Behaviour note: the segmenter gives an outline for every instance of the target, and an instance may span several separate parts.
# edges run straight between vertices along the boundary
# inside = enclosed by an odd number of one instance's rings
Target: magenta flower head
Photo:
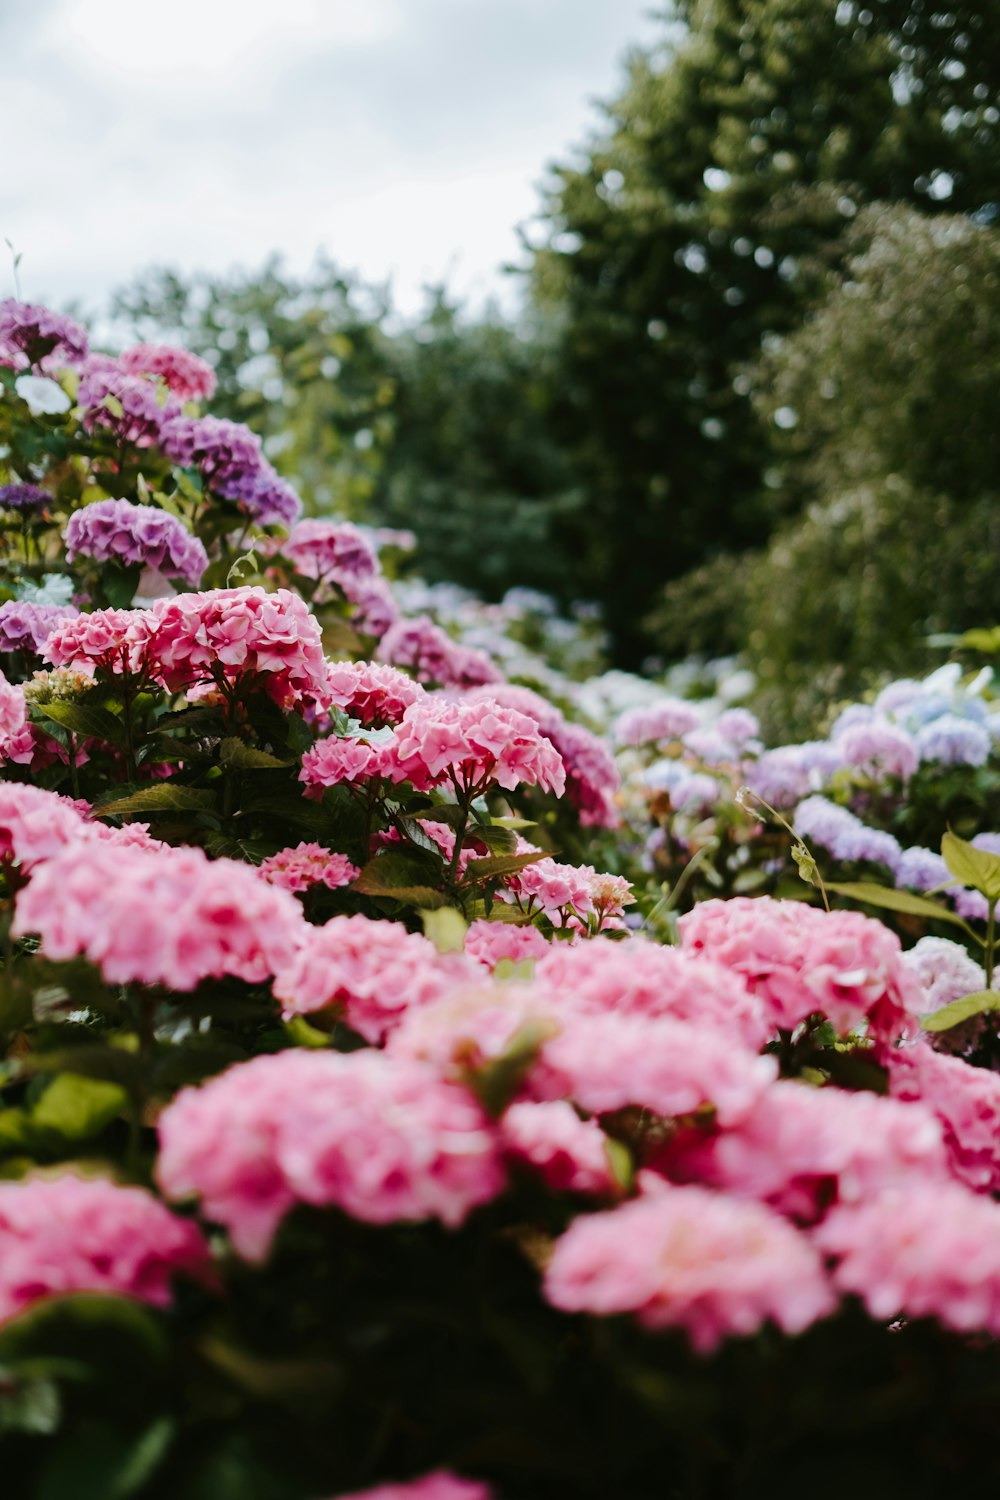
[[[84,368],[77,393],[77,402],[83,413],[83,424],[88,433],[98,429],[108,430],[121,442],[144,448],[160,445],[163,424],[179,411],[178,403],[171,398],[164,405],[159,402],[156,389],[150,382],[126,373],[115,362],[95,355]]]
[[[58,624],[77,617],[78,612],[73,605],[42,604],[25,601],[10,600],[0,605],[0,651],[12,652],[20,651],[30,655],[39,655],[49,636]]]
[[[561,796],[565,790],[565,769],[560,756],[532,719],[489,698],[475,702],[451,703],[428,697],[408,706],[386,756],[388,774],[396,781],[410,781],[420,791],[449,782],[464,795],[479,794],[493,784],[510,790],[520,785],[536,786]]]
[[[106,499],[86,506],[71,516],[64,534],[67,559],[72,562],[81,554],[102,562],[117,562],[125,565],[140,564],[150,568],[167,578],[177,578],[194,589],[209,564],[205,548],[199,539],[190,534],[180,519],[156,507],[134,505],[125,500]]]
[[[46,372],[82,361],[88,354],[88,339],[85,330],[68,316],[37,305],[20,302],[15,299],[0,300],[0,363],[19,369],[34,367]]]
[[[211,399],[216,387],[216,376],[210,365],[199,357],[185,350],[164,345],[141,344],[128,349],[120,356],[119,365],[130,375],[159,377],[171,392],[183,401]]]

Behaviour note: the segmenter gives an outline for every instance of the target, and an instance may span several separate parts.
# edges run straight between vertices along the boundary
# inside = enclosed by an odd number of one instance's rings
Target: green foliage
[[[632,59],[627,87],[609,108],[607,125],[581,165],[556,168],[547,201],[547,242],[534,253],[533,287],[561,321],[564,436],[577,458],[590,503],[577,533],[588,591],[605,600],[620,650],[634,657],[644,649],[639,623],[664,579],[677,577],[721,551],[757,545],[796,498],[773,471],[773,436],[752,410],[746,366],[769,340],[794,328],[817,293],[825,265],[839,265],[849,248],[842,234],[865,203],[886,200],[973,214],[998,200],[996,105],[1000,76],[992,6],[980,0],[933,12],[917,0],[859,6],[831,0],[680,0],[664,44]]]

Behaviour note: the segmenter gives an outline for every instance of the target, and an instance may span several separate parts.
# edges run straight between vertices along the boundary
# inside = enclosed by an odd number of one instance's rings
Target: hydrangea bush
[[[943,1484],[970,1459],[995,1482],[994,1392],[1000,1375],[1000,1083],[991,1066],[990,985],[1000,857],[988,835],[994,719],[984,683],[908,684],[841,715],[827,742],[764,751],[752,715],[731,705],[718,712],[613,678],[578,685],[506,634],[519,603],[474,639],[386,578],[374,538],[346,520],[300,517],[298,498],[248,430],[205,413],[213,371],[181,350],[144,345],[116,357],[89,352],[86,331],[57,313],[0,303],[0,514],[6,566],[0,610],[0,868],[4,949],[0,1011],[0,1420],[6,1473],[29,1495],[280,1500],[551,1500],[803,1492],[820,1469],[836,1490]],[[959,1004],[964,1034],[945,1052],[927,1017]],[[618,761],[593,724],[633,689],[617,725]],[[938,906],[922,892],[942,871],[961,888]]]

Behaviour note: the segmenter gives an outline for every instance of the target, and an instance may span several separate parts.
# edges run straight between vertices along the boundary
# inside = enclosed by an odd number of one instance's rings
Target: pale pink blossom
[[[354,784],[368,782],[387,774],[387,750],[384,742],[371,744],[366,740],[334,736],[330,736],[314,744],[303,756],[299,779],[307,787],[307,795],[320,796],[325,788],[345,783]]]
[[[297,894],[321,884],[332,890],[348,885],[361,872],[343,854],[331,851],[319,843],[302,841],[296,846],[284,849],[262,861],[258,871],[264,879],[270,883]]]
[[[511,790],[520,785],[536,785],[561,795],[565,788],[565,773],[560,757],[532,720],[491,700],[457,703],[428,698],[408,706],[395,733],[389,758],[393,780],[409,780],[420,791],[449,782],[468,797],[494,784]]]
[[[635,747],[645,744],[679,739],[700,725],[700,714],[695,706],[678,698],[664,697],[649,705],[629,710],[621,715],[615,725],[615,738],[618,744]]]
[[[237,1252],[251,1261],[264,1259],[281,1219],[296,1202],[335,1207],[373,1224],[434,1218],[451,1227],[461,1224],[473,1208],[499,1194],[504,1182],[497,1135],[468,1091],[413,1060],[366,1049],[348,1054],[294,1050],[241,1063],[196,1089],[184,1089],[161,1115],[158,1180],[170,1198],[201,1197],[203,1214],[226,1227]]]
[[[387,1050],[397,1055],[413,1057],[429,1063],[447,1076],[461,1076],[469,1069],[483,1068],[498,1058],[515,1042],[530,1040],[535,1047],[561,1027],[551,1004],[534,984],[473,982],[440,993],[438,997],[404,1011],[398,1026],[388,1037]]]
[[[176,1275],[207,1279],[210,1273],[208,1248],[197,1226],[176,1216],[148,1192],[97,1178],[85,1179],[69,1174],[53,1179],[24,1179],[0,1183],[0,1324],[43,1297],[86,1292],[128,1296],[155,1306],[167,1306],[171,1299],[171,1282]]]
[[[411,678],[385,663],[363,661],[359,662],[338,661],[329,664],[328,687],[332,703],[367,728],[379,728],[398,724],[409,706],[425,696],[425,689]]]
[[[257,984],[290,961],[304,924],[299,905],[291,895],[268,885],[251,866],[229,859],[210,861],[200,849],[124,847],[96,838],[82,847],[72,843],[43,863],[17,899],[13,930],[16,935],[38,934],[43,954],[58,961],[85,955],[111,983],[161,984],[179,991],[191,990],[205,978],[231,975]]]
[[[587,1014],[663,1016],[725,1031],[736,1044],[759,1052],[772,1032],[760,998],[751,994],[740,975],[710,959],[637,939],[619,941],[597,938],[580,945],[552,944],[539,963],[536,974],[539,984],[558,996],[563,1005]]]
[[[792,1029],[811,1014],[824,1014],[841,1034],[864,1024],[874,1037],[892,1039],[904,1032],[922,1007],[920,984],[903,963],[899,938],[881,923],[854,912],[825,912],[796,901],[736,897],[702,902],[680,918],[682,944],[686,951],[700,953],[737,971],[764,1002],[777,1026]]]
[[[762,1199],[784,1213],[807,1222],[815,1220],[830,1202],[856,1202],[877,1191],[911,1180],[948,1181],[948,1161],[939,1124],[929,1109],[865,1093],[851,1093],[832,1087],[816,1088],[796,1082],[777,1081],[733,1129],[707,1132],[691,1131],[669,1145],[662,1165],[675,1181],[697,1181],[747,1197]]]
[[[301,576],[322,582],[332,582],[341,586],[369,580],[378,573],[378,562],[374,550],[362,532],[353,523],[311,518],[297,522],[281,545],[280,550]]]
[[[78,803],[48,790],[25,784],[0,781],[0,861],[9,860],[19,864],[25,872],[64,851],[69,846],[83,841],[89,831]]]
[[[615,1191],[616,1184],[611,1170],[607,1138],[595,1120],[582,1120],[568,1102],[557,1100],[548,1102],[524,1101],[512,1104],[502,1117],[499,1127],[503,1149],[507,1155],[534,1168],[548,1186],[558,1193],[568,1191],[590,1194],[607,1194]]]
[[[381,1042],[410,1008],[427,1004],[462,982],[479,977],[477,968],[457,955],[441,955],[430,941],[389,920],[374,920],[359,914],[334,917],[322,926],[304,926],[300,944],[276,974],[273,990],[288,1016],[333,1009],[341,1012],[349,1025],[371,1043]]]
[[[901,1315],[911,1319],[930,1318],[961,1332],[983,1331],[1000,1336],[1000,1204],[971,1193],[958,1184],[912,1183],[834,1211],[812,1234],[820,1250],[837,1260],[832,1279],[841,1292],[859,1297],[871,1316],[882,1323]]]
[[[533,924],[520,924],[480,919],[471,923],[465,937],[465,953],[490,969],[495,969],[498,963],[506,960],[515,963],[542,958],[550,951],[550,943]]]
[[[432,686],[470,687],[503,681],[503,675],[484,653],[456,642],[428,617],[420,616],[393,623],[383,635],[379,647],[379,655],[382,660],[409,669],[420,682]]]
[[[525,911],[533,915],[541,914],[557,925],[564,926],[571,916],[585,921],[595,910],[592,888],[596,872],[589,866],[579,866],[561,863],[547,857],[526,866],[509,878],[508,889]]]
[[[726,1338],[751,1336],[770,1320],[792,1335],[833,1312],[836,1302],[815,1249],[802,1234],[762,1204],[736,1201],[692,1186],[655,1192],[605,1212],[577,1217],[556,1244],[545,1275],[545,1296],[561,1310],[609,1316],[632,1312],[650,1329],[683,1328],[697,1351],[708,1353]]]
[[[56,625],[44,645],[42,654],[55,668],[66,667],[90,678],[98,668],[110,675],[140,675],[149,670],[149,652],[153,629],[151,612],[142,610],[103,609],[79,615]]]
[[[154,376],[163,380],[168,389],[182,401],[209,400],[216,389],[216,377],[212,368],[206,361],[184,349],[158,344],[140,344],[127,349],[119,358],[118,363],[126,373],[138,376]]]
[[[968,1186],[982,1192],[1000,1192],[1000,1074],[935,1051],[922,1041],[884,1051],[883,1060],[889,1068],[889,1089],[894,1098],[906,1101],[920,1101],[942,1124],[953,1174]]]

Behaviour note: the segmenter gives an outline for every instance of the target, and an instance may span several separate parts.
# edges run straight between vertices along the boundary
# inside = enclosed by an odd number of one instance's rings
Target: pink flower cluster
[[[186,594],[158,602],[149,612],[155,632],[156,677],[172,692],[197,684],[256,683],[283,708],[324,705],[328,702],[327,673],[319,624],[300,597],[283,588],[271,594],[259,587],[241,587]]]
[[[15,935],[38,934],[45,955],[60,961],[82,955],[98,966],[107,982],[160,984],[179,991],[191,990],[206,978],[230,975],[258,984],[289,962],[304,926],[299,905],[290,894],[267,885],[253,868],[241,862],[224,859],[212,862],[199,849],[150,849],[96,840],[83,849],[72,842],[44,862],[16,900]]]
[[[473,699],[488,697],[533,719],[563,759],[566,773],[566,794],[570,803],[579,811],[581,825],[614,828],[620,824],[616,800],[622,784],[614,758],[599,738],[582,726],[568,721],[557,708],[532,690],[513,684],[501,683],[473,690],[468,696]]]
[[[699,711],[690,703],[676,698],[664,697],[647,706],[628,710],[620,716],[615,725],[615,738],[620,745],[637,747],[645,744],[679,739],[700,725]]]
[[[764,1205],[734,1201],[693,1186],[653,1192],[606,1212],[578,1217],[557,1242],[544,1279],[547,1300],[565,1311],[609,1315],[633,1312],[649,1329],[684,1328],[698,1351],[709,1352],[727,1337],[749,1337],[771,1320],[788,1333],[796,1333],[833,1312],[836,1304],[818,1253],[800,1233]]]
[[[78,615],[56,625],[45,642],[42,654],[55,667],[65,667],[89,677],[98,669],[111,675],[145,674],[149,668],[149,651],[153,628],[153,617],[150,611],[136,610],[105,609]]]
[[[260,875],[270,883],[297,894],[321,884],[332,890],[348,885],[359,874],[359,870],[343,854],[331,851],[319,843],[302,841],[296,846],[284,849],[263,860],[259,868]]]
[[[379,1485],[374,1488],[338,1497],[338,1500],[490,1500],[491,1492],[486,1486],[476,1481],[467,1481],[444,1471],[438,1471],[417,1480]]]
[[[0,604],[0,651],[11,652],[22,652],[28,655],[39,655],[52,630],[62,622],[76,617],[78,612],[73,605],[57,605],[11,600]]]
[[[464,948],[466,953],[492,971],[504,959],[516,963],[544,958],[549,952],[551,945],[537,928],[530,924],[520,924],[480,919],[471,923],[466,933]]]
[[[933,1112],[943,1127],[952,1173],[974,1191],[1000,1193],[1000,1075],[987,1069],[974,1067],[961,1059],[936,1052],[923,1041],[912,1045],[886,1050],[883,1060],[888,1064],[890,1092],[896,1100],[917,1101]]]
[[[276,974],[273,993],[283,1002],[286,1016],[339,1008],[350,1026],[372,1043],[381,1043],[409,1008],[426,1004],[474,972],[458,956],[442,957],[425,937],[407,932],[400,924],[360,915],[334,917],[321,927],[308,926],[303,930],[300,946]]]
[[[163,425],[161,440],[164,451],[172,462],[184,467],[197,467],[205,486],[218,495],[235,503],[248,516],[262,526],[277,523],[290,526],[301,512],[301,501],[289,485],[280,479],[263,455],[260,439],[245,426],[223,419],[207,416],[194,418],[175,416]]]
[[[0,363],[18,369],[34,366],[47,373],[64,365],[77,363],[87,357],[88,341],[86,331],[71,318],[43,307],[8,298],[0,301]]]
[[[67,1175],[52,1180],[28,1179],[0,1183],[0,1324],[19,1313],[40,1298],[68,1293],[89,1292],[128,1296],[156,1306],[169,1305],[172,1279],[177,1275],[206,1279],[210,1272],[208,1248],[198,1228],[173,1214],[149,1193],[136,1187],[121,1187],[109,1181]]]
[[[504,1151],[509,1157],[534,1169],[553,1191],[606,1195],[615,1192],[615,1181],[611,1170],[607,1138],[595,1120],[582,1120],[569,1103],[558,1100],[549,1102],[524,1101],[510,1105],[499,1124]]]
[[[67,559],[72,562],[81,554],[101,562],[113,561],[127,565],[140,563],[167,578],[179,578],[192,588],[196,587],[208,565],[208,557],[202,542],[188,531],[180,519],[156,507],[134,505],[125,500],[108,499],[90,504],[71,515],[64,534]]]
[[[398,724],[408,707],[425,696],[425,690],[421,685],[392,667],[381,663],[364,661],[358,662],[338,661],[329,665],[328,686],[332,703],[349,716],[369,728],[379,728]]]
[[[83,426],[89,432],[99,429],[109,430],[119,442],[142,448],[160,446],[166,422],[179,413],[178,403],[171,398],[161,405],[156,388],[148,381],[126,373],[116,361],[106,356],[94,355],[89,358],[82,372],[76,399],[82,411]]]
[[[10,683],[0,672],[0,764],[11,762],[15,764],[30,765],[35,762],[39,751],[39,746],[36,729],[28,722],[26,705],[23,691],[18,685]]]
[[[584,922],[594,910],[591,882],[594,871],[589,867],[564,864],[547,857],[526,866],[509,879],[509,888],[525,911],[533,915],[540,913],[559,926],[565,926],[571,917]]]
[[[280,546],[281,553],[290,561],[301,576],[323,582],[333,582],[350,595],[351,588],[374,577],[379,570],[376,554],[362,532],[353,523],[319,519],[307,519],[296,523]]]
[[[119,364],[126,373],[135,376],[153,376],[162,380],[170,391],[182,401],[209,400],[216,389],[216,377],[211,365],[187,350],[164,345],[140,344],[127,349],[119,358]]]
[[[427,616],[419,616],[394,623],[383,635],[379,647],[381,660],[409,669],[422,684],[443,687],[468,687],[503,682],[503,675],[482,651],[456,643]]]
[[[346,737],[330,736],[318,742],[303,754],[299,780],[306,784],[306,796],[321,797],[325,788],[342,784],[357,785],[388,775],[388,746],[383,743],[370,744],[367,740]]]
[[[561,796],[565,789],[565,771],[560,757],[532,720],[491,700],[456,703],[426,697],[407,708],[397,729],[391,749],[391,773],[394,780],[408,780],[420,791],[449,782],[465,796],[477,795],[493,784],[511,790],[520,785],[535,785]]]
[[[496,1134],[469,1093],[415,1060],[368,1050],[347,1054],[294,1051],[255,1058],[194,1089],[183,1090],[161,1115],[158,1175],[161,1187],[173,1199],[199,1195],[205,1215],[227,1227],[235,1249],[248,1260],[264,1259],[281,1219],[297,1202],[336,1207],[358,1219],[378,1223],[435,1218],[450,1226],[460,1225],[474,1207],[495,1197],[505,1181]]]
[[[0,781],[0,860],[17,862],[25,872],[60,853],[86,836],[90,826],[85,823],[78,803],[52,792],[31,785]]]
[[[840,1033],[846,1033],[865,1023],[871,1036],[893,1040],[911,1025],[923,1002],[919,984],[903,962],[898,938],[880,923],[853,912],[824,912],[799,902],[740,897],[702,902],[679,920],[684,949],[703,954],[743,975],[750,989],[763,1000],[775,1025],[790,1030],[815,1012],[825,1015]]]

